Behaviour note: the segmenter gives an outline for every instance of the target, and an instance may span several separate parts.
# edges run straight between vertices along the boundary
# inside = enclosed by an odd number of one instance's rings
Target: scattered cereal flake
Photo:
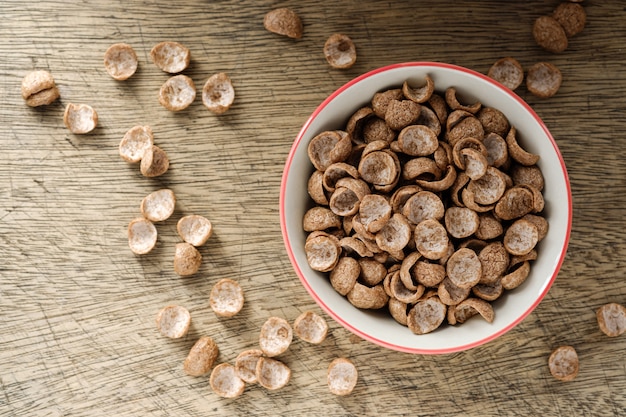
[[[328,331],[328,325],[324,319],[313,311],[306,311],[299,315],[294,321],[293,330],[298,337],[307,342],[314,344],[322,343],[325,339]]]
[[[231,317],[237,314],[243,308],[244,302],[244,296],[243,291],[238,282],[231,279],[221,279],[212,287],[209,298],[210,305],[212,309],[218,316],[227,317]]]
[[[609,303],[602,306],[597,310],[596,315],[599,327],[601,331],[610,337],[616,337],[626,332],[626,307],[617,303]]]
[[[287,8],[278,8],[268,12],[264,18],[264,25],[265,29],[273,33],[286,36],[290,38],[298,39],[302,37],[303,33],[303,25],[301,19],[295,11]]]
[[[571,37],[579,33],[584,29],[586,22],[586,13],[584,9],[580,4],[569,2],[563,2],[557,6],[553,13],[553,16],[563,28],[567,36]]]
[[[153,222],[159,222],[167,220],[173,213],[176,205],[176,198],[172,190],[168,189],[160,189],[149,194],[141,201],[140,209],[144,217]]]
[[[506,87],[513,90],[520,86],[523,80],[524,74],[523,68],[519,61],[511,57],[505,57],[496,61],[490,68],[487,75],[491,78],[499,82]]]
[[[291,370],[287,365],[280,361],[272,358],[264,357],[260,357],[256,366],[256,375],[258,383],[263,387],[267,389],[274,390],[282,388],[289,382],[291,375]]]
[[[154,139],[152,129],[148,126],[142,126],[138,125],[133,127],[126,132],[119,145],[119,154],[125,161],[133,163],[140,162],[143,157],[144,153],[154,145]]]
[[[195,274],[200,268],[202,261],[202,256],[198,250],[192,245],[183,241],[182,243],[177,243],[175,248],[174,263],[174,269],[177,274],[181,276],[187,276]]]
[[[330,392],[336,395],[342,396],[350,394],[354,389],[358,380],[358,372],[356,367],[350,359],[342,358],[336,358],[329,364],[327,375],[327,381]]]
[[[169,168],[169,159],[167,153],[161,148],[153,144],[150,148],[145,149],[140,164],[140,173],[146,177],[156,177],[165,174]]]
[[[186,242],[198,247],[204,245],[208,239],[212,236],[213,231],[212,224],[207,218],[199,215],[187,215],[180,218],[177,224],[177,231],[181,238]]]
[[[554,17],[545,15],[537,18],[533,26],[532,34],[537,44],[546,50],[553,53],[559,53],[564,51],[568,45],[568,39],[565,30],[561,25]]]
[[[177,73],[181,72],[187,68],[190,62],[191,55],[189,49],[180,43],[171,41],[166,41],[156,44],[151,50],[150,55],[152,60],[158,68],[167,73]]]
[[[150,252],[156,244],[157,238],[157,231],[155,226],[150,220],[143,218],[138,218],[131,221],[128,226],[128,236],[129,246],[132,252],[141,255]]]
[[[185,373],[191,376],[202,376],[211,370],[219,354],[219,348],[213,339],[208,336],[203,336],[198,339],[194,345],[193,345],[184,361],[183,366]]]
[[[241,395],[245,388],[245,381],[238,376],[234,366],[227,363],[222,363],[213,368],[210,377],[210,385],[213,391],[219,396],[225,398],[235,398]]]
[[[241,352],[238,355],[235,362],[235,367],[237,375],[243,380],[248,383],[255,383],[258,381],[256,371],[257,364],[259,360],[264,354],[262,350],[258,349],[249,349]]]
[[[579,359],[576,350],[571,346],[561,346],[554,350],[549,357],[548,364],[550,372],[556,379],[563,381],[571,381],[577,376],[579,369]]]
[[[269,317],[261,328],[259,339],[261,349],[267,357],[271,357],[279,355],[287,350],[292,342],[293,332],[291,325],[285,319],[278,317]]]
[[[98,120],[98,114],[92,107],[86,104],[80,104],[68,103],[65,109],[63,121],[65,125],[72,133],[79,134],[85,134],[91,132],[97,126]]]
[[[29,73],[23,78],[21,86],[21,94],[27,105],[33,107],[41,106],[50,104],[59,98],[60,94],[53,77],[50,72],[43,70],[37,70]]]
[[[205,83],[202,90],[202,101],[208,110],[216,114],[224,114],[232,105],[235,98],[235,91],[231,80],[226,73],[221,73],[213,74]]]
[[[138,59],[133,47],[125,43],[117,43],[112,45],[105,51],[104,58],[104,65],[107,72],[114,80],[125,80],[131,77],[136,72],[138,65]]]
[[[181,74],[170,78],[161,86],[158,97],[160,104],[167,109],[174,112],[184,110],[192,104],[196,97],[196,88],[194,82],[190,77]]]
[[[157,327],[161,334],[174,339],[184,337],[187,333],[189,329],[191,321],[191,316],[188,310],[182,306],[174,305],[169,305],[162,308],[158,313],[156,319]]]
[[[352,67],[356,61],[357,57],[355,44],[349,36],[337,33],[330,36],[325,42],[323,50],[325,58],[331,67],[338,69],[346,69]]]
[[[534,95],[541,98],[548,98],[554,96],[558,91],[562,82],[562,72],[554,65],[547,62],[539,62],[530,67],[528,70],[526,78],[526,85],[529,91]]]

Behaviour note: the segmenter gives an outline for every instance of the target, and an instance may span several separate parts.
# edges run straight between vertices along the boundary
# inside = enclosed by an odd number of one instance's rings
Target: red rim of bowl
[[[571,230],[572,218],[572,206],[571,189],[566,167],[563,158],[553,137],[543,122],[530,106],[514,92],[487,76],[470,69],[450,64],[424,61],[425,62],[409,62],[394,64],[372,70],[353,79],[336,90],[317,107],[300,130],[287,157],[281,181],[279,204],[280,223],[283,239],[289,259],[302,284],[309,294],[322,309],[341,325],[362,338],[378,345],[392,350],[416,354],[447,354],[467,350],[487,343],[503,335],[520,323],[534,310],[543,299],[556,279],[566,255]],[[568,217],[566,234],[560,256],[555,266],[553,274],[534,303],[522,314],[505,328],[484,338],[468,344],[442,349],[428,349],[410,348],[389,343],[369,335],[354,327],[345,321],[329,307],[323,301],[313,290],[306,280],[296,261],[287,233],[285,213],[285,197],[287,177],[296,150],[304,134],[312,122],[326,106],[345,90],[367,78],[379,73],[402,67],[425,67],[423,66],[446,68],[466,73],[490,83],[502,90],[520,104],[537,122],[550,140],[558,157],[567,187],[568,201]]]

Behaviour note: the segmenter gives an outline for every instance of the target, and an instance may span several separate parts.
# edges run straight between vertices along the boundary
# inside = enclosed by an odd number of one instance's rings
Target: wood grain
[[[13,416],[171,416],[239,415],[340,416],[386,415],[455,416],[617,416],[626,413],[626,336],[610,339],[597,330],[595,309],[606,302],[626,303],[624,272],[626,265],[626,148],[621,144],[626,136],[625,1],[584,1],[589,23],[561,55],[548,54],[535,45],[530,32],[534,19],[553,10],[559,1],[306,1],[297,2],[180,0],[176,2],[127,0],[65,2],[3,0],[0,9],[0,262],[0,415]],[[418,356],[389,351],[359,339],[328,318],[332,331],[320,347],[296,341],[282,358],[293,370],[292,381],[276,393],[252,385],[236,400],[224,400],[211,392],[207,378],[191,378],[182,373],[182,360],[198,336],[209,334],[220,344],[220,361],[233,362],[239,351],[256,346],[259,327],[272,314],[292,320],[307,308],[322,313],[299,283],[284,250],[278,219],[278,197],[283,164],[294,138],[307,117],[326,96],[351,78],[377,67],[402,61],[431,60],[462,65],[484,73],[502,56],[514,56],[526,67],[545,60],[560,66],[565,79],[558,95],[545,101],[531,96],[522,85],[517,91],[545,121],[558,143],[568,168],[573,191],[574,219],[569,250],[559,277],[543,302],[525,321],[498,340],[466,352],[439,356]],[[199,86],[216,71],[229,72],[238,94],[232,110],[219,117],[206,112],[199,99],[183,113],[170,113],[158,104],[156,93],[167,77],[150,62],[149,49],[161,40],[177,40],[192,50],[192,65],[185,71]],[[178,199],[176,214],[158,227],[160,241],[148,256],[134,257],[127,247],[126,226],[139,212],[139,203],[146,194],[164,186],[174,190]],[[215,235],[201,250],[205,261],[198,275],[182,279],[174,275],[172,264],[176,219],[190,213],[206,215],[214,223]],[[153,126],[155,142],[169,153],[172,169],[159,179],[143,179],[137,167],[121,161],[116,148],[125,131],[138,123]],[[32,69],[48,69],[61,89],[61,101],[44,109],[27,108],[20,95],[20,80]],[[242,313],[230,319],[218,319],[207,306],[211,285],[224,276],[241,281],[247,300]],[[139,72],[123,83],[109,78],[102,64],[103,52],[114,42],[131,43],[140,58]],[[180,303],[192,311],[193,325],[188,337],[174,341],[160,337],[153,322],[157,311],[167,303]],[[352,358],[359,370],[359,382],[352,396],[335,398],[326,388],[326,367],[337,355]],[[286,5],[295,9],[304,20],[305,36],[298,41],[265,32],[261,20],[268,9]],[[333,32],[347,33],[355,41],[359,55],[355,67],[344,71],[330,69],[320,49]],[[549,376],[547,361],[550,351],[560,344],[573,344],[580,355],[580,375],[571,383],[562,383]],[[89,103],[99,112],[100,126],[88,136],[71,135],[62,124],[62,112],[68,101]]]

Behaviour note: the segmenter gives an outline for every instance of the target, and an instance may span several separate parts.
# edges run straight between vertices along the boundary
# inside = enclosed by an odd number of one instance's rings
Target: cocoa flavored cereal
[[[126,132],[119,145],[119,153],[122,159],[128,162],[135,163],[140,162],[144,154],[147,150],[151,149],[154,144],[154,138],[152,130],[149,126],[142,126],[138,125],[133,127]]]
[[[148,194],[142,201],[140,207],[142,214],[145,218],[153,222],[159,222],[167,220],[173,213],[176,205],[176,198],[172,190],[168,189],[161,189]]]
[[[175,339],[183,337],[186,335],[189,329],[191,321],[191,316],[188,310],[182,306],[174,305],[169,305],[162,308],[158,313],[156,319],[157,327],[160,333],[167,337]]]
[[[343,396],[350,394],[354,389],[358,381],[358,372],[353,362],[346,358],[335,358],[329,365],[327,373],[327,382],[330,392],[336,395]]]
[[[341,69],[347,69],[354,65],[357,59],[356,48],[354,43],[351,38],[343,34],[332,34],[326,41],[323,49],[324,55],[329,65],[334,68]]]
[[[181,74],[170,78],[161,86],[158,97],[160,104],[167,109],[174,112],[180,111],[185,109],[196,99],[196,88],[194,82],[190,77]]]
[[[306,311],[299,315],[295,320],[293,326],[293,333],[301,339],[309,343],[316,344],[320,344],[325,340],[328,330],[328,326],[325,320],[317,314],[311,311]]]
[[[225,362],[214,367],[209,378],[211,389],[219,396],[225,398],[235,398],[241,395],[245,388],[245,381],[238,376],[235,367],[232,365]]]
[[[53,77],[50,72],[43,70],[39,70],[35,71],[32,71],[23,78],[21,86],[21,94],[27,105],[33,107],[41,106],[50,104],[59,98],[60,94]]]
[[[224,278],[218,281],[212,288],[209,297],[209,302],[212,309],[216,315],[223,317],[231,317],[237,314],[243,308],[244,302],[244,298],[243,291],[239,283],[231,279]]]
[[[286,36],[290,38],[298,39],[302,37],[303,33],[303,25],[301,19],[295,11],[287,8],[278,8],[268,12],[264,18],[264,25],[265,29],[273,33]]]
[[[74,134],[85,134],[91,132],[97,126],[98,120],[98,114],[92,107],[86,104],[80,104],[68,103],[65,109],[63,120],[66,127]]]
[[[216,114],[224,114],[232,105],[235,98],[235,91],[231,80],[226,73],[218,73],[211,76],[205,83],[202,90],[202,102],[208,110]]]
[[[560,70],[553,64],[546,62],[539,62],[530,67],[528,70],[526,78],[526,85],[529,91],[536,96],[542,98],[548,98],[554,96],[558,91],[562,82],[562,75]]]
[[[523,138],[502,112],[464,95],[461,88],[451,87],[440,93],[431,78],[426,76],[423,82],[405,82],[402,87],[377,92],[368,103],[349,117],[344,129],[321,131],[309,142],[307,151],[314,169],[307,183],[308,192],[315,204],[303,215],[303,228],[307,235],[304,248],[309,266],[314,270],[327,274],[331,286],[358,309],[388,309],[391,316],[417,334],[429,333],[444,323],[457,326],[476,316],[493,323],[496,312],[491,304],[503,294],[522,285],[529,276],[532,263],[539,255],[538,246],[548,233],[548,223],[544,217],[543,176],[537,164],[540,157],[524,148]],[[375,126],[376,134],[366,133],[369,126]]]
[[[155,65],[164,72],[171,73],[179,73],[186,69],[190,63],[191,55],[189,49],[180,43],[171,41],[157,43],[150,51],[150,56]]]
[[[189,352],[183,363],[183,366],[185,373],[191,376],[201,376],[209,372],[213,366],[219,354],[219,348],[213,339],[208,336],[203,336],[198,339],[192,347]]]
[[[200,268],[202,261],[202,256],[198,250],[192,245],[185,242],[175,244],[174,267],[174,271],[181,276],[187,276],[195,274]]]
[[[157,238],[157,232],[156,228],[152,222],[145,218],[138,218],[131,221],[128,226],[128,238],[129,246],[132,252],[139,255],[145,254],[151,251],[156,244]]]
[[[285,319],[278,317],[269,317],[261,328],[259,339],[260,347],[263,352],[266,356],[271,357],[279,355],[287,350],[292,342],[293,334],[293,330],[290,324]]]
[[[123,43],[117,43],[112,45],[105,51],[104,58],[104,65],[107,72],[114,80],[125,80],[131,77],[136,72],[138,65],[138,59],[135,51],[130,45]]]
[[[256,366],[256,374],[257,382],[263,387],[270,390],[276,390],[285,386],[289,381],[291,377],[291,369],[284,363],[276,359],[262,356],[258,360]]]
[[[626,332],[626,307],[617,303],[609,303],[602,306],[597,310],[596,315],[600,330],[609,337],[616,337]]]
[[[576,350],[571,346],[562,346],[555,349],[551,354],[548,361],[549,370],[553,377],[562,381],[571,381],[577,376],[579,369],[579,362]]]
[[[212,223],[205,217],[198,215],[192,215],[194,214],[181,217],[177,223],[177,231],[180,237],[186,242],[198,247],[204,245],[212,235],[213,231]]]
[[[569,2],[563,2],[557,6],[552,15],[557,22],[562,26],[567,36],[571,37],[579,33],[584,29],[586,22],[586,13],[584,9],[580,4]]]
[[[521,85],[524,75],[523,69],[519,61],[511,57],[505,57],[496,61],[490,68],[487,75],[512,90],[514,90]]]
[[[153,144],[151,147],[145,147],[140,164],[140,173],[146,177],[156,177],[165,174],[169,168],[169,158],[166,152],[161,148]]]
[[[532,32],[534,38],[537,44],[546,50],[553,53],[559,53],[564,51],[568,45],[568,38],[564,29],[558,21],[553,16],[539,16],[535,21]]]

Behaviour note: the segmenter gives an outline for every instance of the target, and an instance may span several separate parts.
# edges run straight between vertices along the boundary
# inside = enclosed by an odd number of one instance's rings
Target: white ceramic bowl
[[[491,341],[507,332],[528,316],[544,297],[555,280],[565,256],[570,234],[572,215],[571,191],[565,165],[556,143],[546,127],[530,106],[514,93],[486,76],[468,69],[448,64],[427,62],[412,62],[392,65],[371,71],[349,82],[330,95],[310,116],[295,139],[285,165],[280,192],[280,219],[283,236],[289,258],[301,282],[316,302],[335,320],[358,336],[389,349],[419,354],[440,354],[465,350]],[[544,214],[549,222],[549,233],[539,244],[537,260],[533,262],[530,276],[521,286],[508,292],[494,303],[495,319],[491,324],[477,317],[457,326],[445,325],[433,332],[423,335],[415,335],[408,328],[397,323],[386,311],[358,310],[332,288],[326,275],[312,270],[308,265],[304,251],[306,234],[302,227],[303,215],[313,204],[307,192],[307,181],[314,169],[307,156],[307,145],[315,135],[325,130],[343,129],[350,115],[369,102],[376,92],[400,86],[406,80],[420,85],[427,73],[432,77],[439,92],[453,85],[464,102],[480,101],[483,105],[497,108],[505,114],[512,125],[517,128],[519,141],[526,150],[540,155],[539,165],[545,178],[544,198],[545,202]]]

